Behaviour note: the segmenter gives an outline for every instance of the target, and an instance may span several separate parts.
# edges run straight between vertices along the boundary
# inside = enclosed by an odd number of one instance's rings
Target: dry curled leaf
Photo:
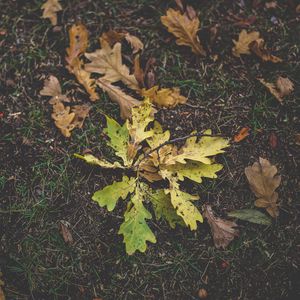
[[[68,64],[67,67],[70,72],[75,75],[79,83],[82,84],[90,96],[90,100],[94,101],[99,99],[99,95],[95,92],[95,80],[90,77],[91,74],[83,68],[83,62],[79,57],[86,51],[88,44],[88,32],[85,26],[81,24],[77,25],[73,25],[69,31],[70,47],[66,49],[67,55],[66,60]]]
[[[71,131],[75,128],[82,128],[84,121],[88,114],[90,107],[86,105],[76,105],[72,108],[63,104],[63,102],[71,102],[66,96],[62,94],[61,86],[57,78],[53,76],[48,77],[50,78],[44,81],[44,87],[39,93],[44,96],[49,96],[52,98],[48,101],[53,107],[53,111],[51,115],[55,122],[56,127],[60,129],[61,133],[66,137],[71,137]]]
[[[227,220],[224,220],[220,218],[215,216],[213,211],[210,205],[205,205],[204,210],[203,216],[206,218],[211,228],[212,233],[215,246],[218,248],[222,248],[225,249],[234,238],[234,237],[238,236],[239,232],[235,227],[238,225],[235,222]]]
[[[51,23],[53,26],[57,25],[57,12],[62,10],[62,6],[60,4],[58,0],[48,0],[42,5],[43,13],[42,18],[49,18]]]
[[[160,107],[165,107],[170,108],[174,107],[179,104],[183,104],[187,102],[187,98],[181,95],[180,96],[180,92],[179,88],[165,88],[159,89],[159,86],[155,86],[150,89],[146,90],[142,88],[141,95],[145,97],[149,97],[151,102]]]
[[[145,86],[144,81],[145,74],[143,69],[142,68],[140,64],[140,56],[138,55],[136,55],[134,59],[134,75],[136,79],[139,84],[140,87],[144,87]]]
[[[101,44],[102,48],[92,53],[86,53],[85,55],[91,62],[85,65],[85,70],[92,73],[96,73],[105,75],[101,78],[110,83],[114,83],[118,81],[121,81],[130,88],[135,90],[139,90],[139,85],[134,75],[129,73],[131,72],[128,67],[122,63],[121,43],[116,43],[112,49],[108,43],[102,39]]]
[[[74,242],[72,234],[68,227],[69,227],[69,224],[67,222],[63,221],[61,221],[60,224],[60,231],[65,242],[69,244],[72,244]]]
[[[234,46],[232,49],[233,56],[240,57],[241,54],[251,54],[249,46],[250,43],[258,39],[260,34],[258,33],[260,32],[254,31],[249,33],[248,34],[246,30],[242,30],[239,35],[239,37],[237,41],[235,40],[233,40]]]
[[[283,98],[288,95],[294,90],[294,86],[292,82],[287,78],[282,78],[284,77],[279,76],[276,81],[276,84],[267,82],[263,79],[262,78],[258,79],[270,92],[281,104],[283,102]]]
[[[264,39],[260,38],[259,38],[254,41],[252,41],[249,45],[249,47],[254,54],[255,54],[264,61],[266,62],[270,62],[277,63],[282,62],[282,59],[276,56],[270,54],[269,50],[266,48]]]
[[[234,142],[239,142],[245,139],[249,134],[249,132],[250,128],[248,127],[243,127],[239,132],[238,134],[234,136]]]
[[[49,78],[44,81],[44,86],[42,90],[40,91],[40,95],[46,96],[50,96],[55,98],[60,101],[67,102],[71,101],[67,98],[67,96],[63,94],[62,95],[62,91],[61,86],[58,80],[55,76],[51,75]]]
[[[289,78],[286,78],[279,76],[276,81],[276,85],[279,92],[282,97],[286,96],[292,93],[294,89],[294,85]]]
[[[274,191],[279,187],[281,180],[281,176],[277,175],[277,168],[271,164],[267,159],[259,158],[259,162],[256,162],[251,166],[245,168],[245,174],[252,190],[258,199],[255,202],[255,206],[265,208],[270,215],[275,218],[279,215],[278,204],[277,202],[278,198],[278,193]]]
[[[101,78],[99,78],[96,82],[99,87],[104,91],[107,92],[112,101],[113,101],[119,104],[120,108],[121,116],[121,118],[126,119],[130,117],[131,115],[131,111],[132,107],[140,105],[142,102],[136,99],[122,91],[119,87],[113,85],[108,81]]]
[[[199,18],[195,17],[191,20],[187,14],[181,14],[180,11],[169,8],[166,15],[161,17],[161,21],[163,25],[167,27],[168,31],[173,34],[176,38],[176,44],[181,45],[187,46],[191,48],[193,53],[200,55],[206,56],[206,52],[201,44],[199,39],[197,35],[199,29],[200,23]]]
[[[131,46],[133,50],[133,54],[137,53],[138,51],[143,50],[144,46],[144,45],[141,41],[140,39],[135,36],[128,33],[124,35],[126,40]]]

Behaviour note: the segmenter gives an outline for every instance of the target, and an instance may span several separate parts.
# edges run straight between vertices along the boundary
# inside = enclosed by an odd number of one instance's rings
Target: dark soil
[[[4,283],[3,289],[7,299],[147,299],[196,299],[200,288],[206,289],[210,299],[300,299],[299,248],[299,147],[294,136],[299,132],[299,52],[299,16],[296,12],[297,1],[279,1],[276,9],[267,9],[264,1],[188,1],[200,15],[201,27],[199,35],[204,45],[208,45],[210,28],[218,24],[219,31],[215,42],[209,46],[210,55],[204,58],[192,54],[188,48],[178,46],[160,22],[160,17],[170,7],[175,7],[175,1],[140,0],[82,1],[61,1],[64,10],[59,13],[59,26],[54,30],[49,21],[41,18],[41,6],[44,1],[0,1],[0,43],[0,154],[0,269]],[[123,218],[125,202],[119,204],[113,212],[108,212],[91,201],[91,194],[122,176],[120,172],[91,167],[72,157],[88,148],[96,155],[112,158],[112,152],[106,145],[106,138],[102,132],[105,125],[103,112],[120,121],[118,106],[100,91],[101,100],[92,104],[91,112],[82,129],[74,130],[71,138],[65,139],[53,124],[48,98],[39,95],[44,79],[50,75],[57,76],[66,91],[80,103],[89,103],[88,96],[65,67],[65,50],[68,46],[68,28],[79,20],[86,25],[90,33],[90,51],[96,49],[100,34],[109,29],[123,29],[138,36],[146,45],[141,57],[143,65],[151,57],[156,59],[155,72],[157,84],[166,87],[178,86],[189,99],[188,103],[172,109],[160,110],[156,116],[165,129],[170,129],[173,137],[184,136],[195,130],[201,131],[210,128],[215,132],[231,138],[243,127],[250,126],[250,136],[239,143],[235,143],[217,160],[225,166],[217,180],[206,180],[200,186],[187,181],[185,188],[201,197],[198,206],[208,202],[222,218],[233,209],[254,208],[255,195],[250,191],[243,169],[262,157],[276,165],[282,177],[282,183],[278,189],[280,201],[280,215],[269,227],[239,221],[240,235],[224,250],[215,249],[207,223],[200,224],[197,231],[192,232],[183,228],[170,229],[164,221],[150,221],[150,226],[157,238],[157,243],[148,245],[147,252],[128,256],[118,230]],[[232,55],[232,39],[236,39],[241,29],[232,22],[232,15],[246,17],[256,15],[256,22],[246,29],[259,31],[273,53],[284,60],[279,64],[263,63],[252,55],[238,59]],[[278,75],[289,77],[295,85],[295,91],[280,104],[255,78],[262,77],[269,82],[274,82]],[[69,222],[74,241],[72,245],[65,244],[59,229],[61,221]],[[276,138],[276,146],[270,144],[270,135]]]

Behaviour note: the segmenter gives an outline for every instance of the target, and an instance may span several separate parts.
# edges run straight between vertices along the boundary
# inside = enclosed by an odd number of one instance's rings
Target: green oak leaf
[[[128,194],[132,193],[135,189],[136,185],[136,179],[134,178],[128,178],[127,176],[123,176],[122,181],[118,182],[115,182],[112,184],[103,188],[102,190],[96,191],[92,197],[92,200],[96,201],[101,207],[107,206],[107,211],[111,211],[114,209],[119,198],[124,199],[126,198]]]

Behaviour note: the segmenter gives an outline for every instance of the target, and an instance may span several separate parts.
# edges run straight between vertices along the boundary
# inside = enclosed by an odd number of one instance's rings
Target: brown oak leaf
[[[199,18],[195,16],[192,20],[187,14],[183,14],[179,11],[175,10],[171,8],[167,10],[166,15],[161,17],[161,21],[165,27],[166,26],[168,31],[173,34],[177,38],[175,42],[179,45],[189,46],[194,54],[206,56],[206,52],[201,44],[197,34],[199,30],[200,24]]]
[[[214,243],[217,248],[221,248],[221,246],[224,250],[234,238],[239,235],[239,231],[235,228],[237,225],[234,221],[225,220],[215,216],[213,211],[210,205],[205,205],[204,207],[204,211],[203,215],[207,220],[211,228]]]
[[[275,63],[283,62],[282,61],[282,59],[276,56],[270,54],[270,51],[266,48],[264,39],[260,38],[259,38],[254,41],[250,43],[249,47],[254,54],[255,54],[264,61],[266,62],[269,61]]]
[[[274,191],[279,187],[281,180],[281,176],[277,175],[277,168],[270,163],[267,159],[259,158],[259,162],[255,162],[252,166],[245,167],[245,174],[248,180],[251,189],[254,193],[258,199],[255,202],[255,206],[265,208],[270,215],[275,219],[279,214],[278,205],[277,201],[278,199],[278,193]]]
[[[239,37],[237,41],[235,40],[233,40],[234,46],[232,49],[233,56],[240,57],[241,54],[251,54],[249,46],[250,43],[258,39],[260,34],[258,33],[260,32],[254,31],[249,33],[248,34],[246,30],[242,30],[239,35]]]

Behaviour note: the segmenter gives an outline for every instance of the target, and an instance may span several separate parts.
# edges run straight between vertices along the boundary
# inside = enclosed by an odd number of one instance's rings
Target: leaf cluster
[[[221,137],[212,137],[210,129],[204,132],[199,140],[195,132],[188,137],[183,146],[179,147],[170,140],[170,131],[164,131],[158,121],[154,122],[153,109],[150,101],[147,97],[141,105],[132,109],[132,118],[121,125],[106,115],[107,125],[105,132],[110,139],[108,145],[114,150],[116,154],[122,161],[111,163],[104,159],[97,158],[91,154],[75,155],[87,162],[105,168],[118,168],[135,171],[136,177],[128,177],[124,175],[122,179],[94,193],[92,199],[102,207],[106,207],[110,212],[114,209],[119,199],[129,199],[124,216],[124,222],[120,225],[119,234],[123,234],[127,253],[132,254],[137,250],[144,252],[147,247],[147,241],[155,243],[156,239],[146,221],[153,217],[147,207],[146,203],[151,203],[156,219],[164,218],[173,229],[177,225],[189,227],[192,231],[197,228],[197,222],[203,222],[203,217],[194,203],[199,197],[182,190],[181,183],[186,178],[201,184],[203,177],[216,178],[216,173],[222,169],[222,165],[215,163],[212,157],[217,154],[224,152],[224,148],[229,147],[229,142]],[[165,188],[156,190],[147,183],[165,181]]]

